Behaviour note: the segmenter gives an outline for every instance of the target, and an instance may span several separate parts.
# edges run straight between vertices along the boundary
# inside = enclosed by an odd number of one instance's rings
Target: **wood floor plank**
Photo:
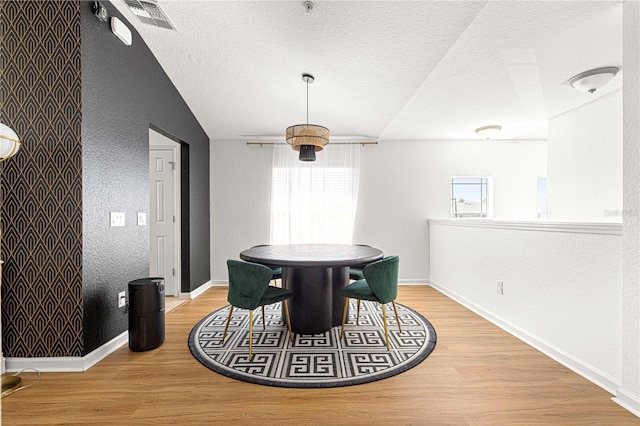
[[[612,402],[610,394],[429,287],[423,286],[404,286],[400,289],[398,301],[418,311],[431,321],[439,338],[435,350],[425,361],[405,373],[374,383],[332,389],[291,389],[270,387],[236,381],[208,370],[191,356],[187,344],[189,332],[199,320],[212,311],[226,305],[226,287],[213,287],[197,299],[181,304],[166,316],[166,342],[154,351],[132,352],[124,346],[85,373],[43,373],[42,381],[34,387],[16,393],[2,400],[2,425],[29,425],[74,424],[79,425],[238,424],[276,422],[280,424],[506,425],[517,424],[555,424],[640,425],[639,419]]]

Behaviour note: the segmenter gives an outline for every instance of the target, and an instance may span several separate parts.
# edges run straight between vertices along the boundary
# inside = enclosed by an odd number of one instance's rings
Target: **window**
[[[328,149],[322,151],[314,163],[298,161],[298,153],[285,144],[274,146],[274,157],[272,173],[271,212],[271,244],[319,243],[351,243],[355,219],[358,189],[359,171],[359,145],[335,145]]]
[[[451,177],[451,217],[456,218],[484,218],[491,217],[491,208],[489,195],[491,183],[491,177]]]

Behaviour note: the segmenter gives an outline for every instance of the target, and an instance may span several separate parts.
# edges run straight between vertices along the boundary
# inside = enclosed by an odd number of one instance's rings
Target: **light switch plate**
[[[125,213],[123,212],[110,212],[110,226],[113,227],[120,227],[125,226]]]
[[[146,225],[146,213],[142,212],[138,212],[138,226],[142,226]]]

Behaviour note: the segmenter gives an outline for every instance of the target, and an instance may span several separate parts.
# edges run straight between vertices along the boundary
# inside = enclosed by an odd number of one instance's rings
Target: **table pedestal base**
[[[292,290],[294,295],[289,304],[292,333],[309,335],[323,333],[335,326],[341,325],[345,298],[340,294],[340,290],[349,283],[349,267],[320,268],[308,267],[300,268],[282,267],[282,287]]]

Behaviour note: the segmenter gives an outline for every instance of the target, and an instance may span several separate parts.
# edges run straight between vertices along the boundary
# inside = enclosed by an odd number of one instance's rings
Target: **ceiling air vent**
[[[153,0],[124,0],[131,12],[137,16],[141,22],[159,27],[178,31],[177,30],[174,25],[159,5],[157,1]]]

